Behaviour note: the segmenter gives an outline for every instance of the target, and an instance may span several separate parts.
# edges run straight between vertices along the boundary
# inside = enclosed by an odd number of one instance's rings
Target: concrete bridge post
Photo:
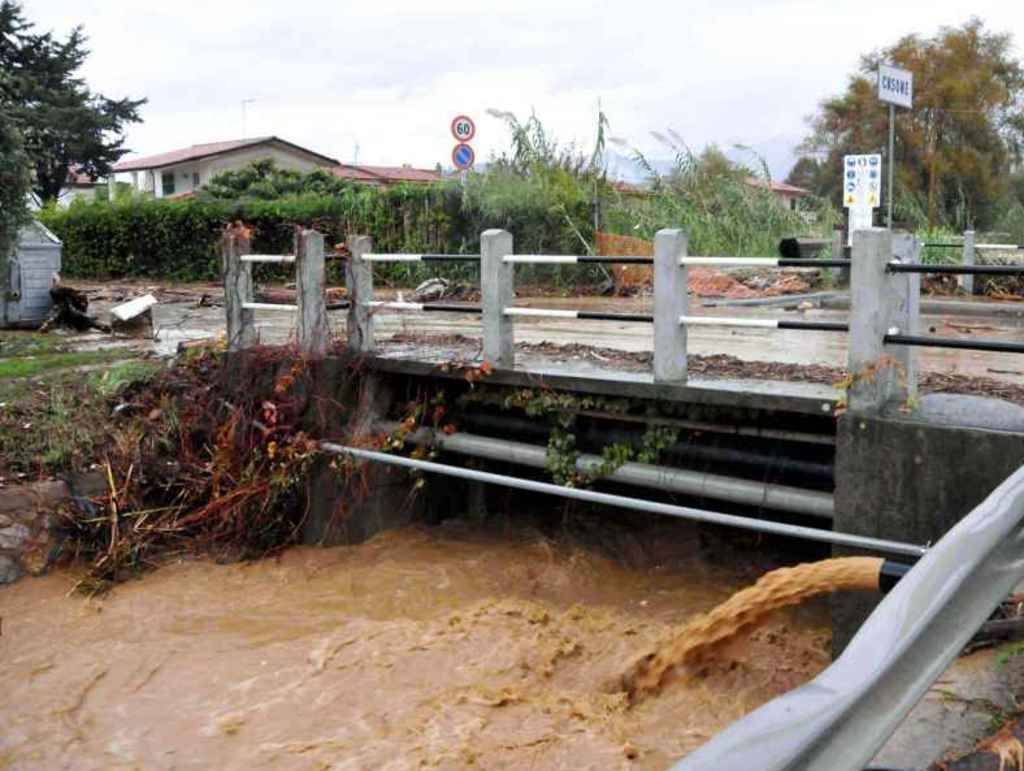
[[[975,237],[976,237],[975,231],[971,230],[964,231],[963,240],[962,264],[966,266],[973,266],[976,262]],[[974,275],[963,274],[958,277],[959,287],[968,295],[973,295],[974,291]]]
[[[348,237],[347,244],[350,255],[346,265],[346,283],[348,292],[349,306],[347,326],[349,348],[355,352],[368,353],[374,349],[374,321],[369,304],[373,299],[373,284],[372,265],[363,259],[363,255],[372,252],[372,238],[368,236],[353,235]]]
[[[684,231],[676,229],[663,229],[656,234],[654,252],[654,378],[655,382],[684,383],[687,377],[687,329],[680,321],[680,317],[688,314],[688,271],[686,266],[680,264],[681,258],[687,256],[688,236]]]
[[[326,354],[331,336],[327,318],[325,294],[325,270],[324,235],[312,229],[297,229],[295,239],[297,303],[297,329],[298,347],[303,355],[317,358],[321,358]]]
[[[251,244],[248,236],[243,228],[229,225],[225,230],[221,242],[222,270],[224,279],[227,345],[229,352],[237,352],[257,344],[258,339],[253,310],[244,308],[244,304],[253,302],[253,284],[251,263],[242,261],[241,256],[251,254]]]
[[[907,401],[916,391],[913,351],[910,347],[887,349],[884,341],[885,335],[896,332],[910,334],[916,329],[919,279],[911,280],[909,274],[893,274],[886,269],[894,258],[905,260],[917,259],[919,244],[912,236],[894,233],[885,229],[873,228],[854,232],[850,290],[851,298],[848,350],[848,367],[851,379],[847,394],[850,414],[880,414],[887,405]]]
[[[509,232],[498,229],[490,229],[481,234],[481,258],[480,269],[482,320],[484,348],[483,352],[485,361],[498,368],[513,369],[515,365],[514,354],[514,330],[512,317],[505,314],[504,309],[514,304],[514,266],[503,261],[504,257],[513,254],[513,237]]]

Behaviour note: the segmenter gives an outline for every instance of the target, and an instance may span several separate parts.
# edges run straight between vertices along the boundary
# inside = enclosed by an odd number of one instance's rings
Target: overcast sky
[[[476,119],[478,160],[508,144],[507,131],[486,109],[496,108],[527,116],[532,108],[557,138],[592,147],[599,99],[614,134],[654,157],[668,155],[649,132],[673,128],[693,147],[742,143],[763,149],[777,170],[805,134],[805,118],[823,98],[842,90],[860,55],[915,31],[929,36],[942,25],[958,25],[977,14],[994,30],[1015,32],[1018,56],[1024,56],[1024,3],[1019,0],[887,0],[681,0],[674,3],[531,0],[436,2],[429,0],[297,0],[270,2],[255,0],[132,0],[27,0],[24,12],[39,26],[62,34],[81,23],[93,50],[83,72],[91,87],[109,96],[148,97],[141,124],[128,128],[128,146],[139,156],[204,142],[273,134],[346,162],[353,160],[357,144],[361,164],[451,165],[450,118],[464,112]],[[243,127],[242,99],[256,99],[246,106],[247,119]]]

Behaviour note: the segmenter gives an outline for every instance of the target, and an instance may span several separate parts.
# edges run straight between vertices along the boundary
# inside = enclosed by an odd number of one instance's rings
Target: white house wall
[[[273,160],[279,168],[303,172],[307,172],[326,167],[326,163],[314,161],[305,154],[274,146],[261,145],[237,150],[229,153],[167,167],[131,173],[133,186],[144,192],[152,192],[156,198],[164,197],[162,179],[164,173],[173,173],[175,183],[174,196],[196,191],[193,174],[199,173],[198,187],[205,185],[215,176],[226,171],[239,170],[256,161],[267,159]]]

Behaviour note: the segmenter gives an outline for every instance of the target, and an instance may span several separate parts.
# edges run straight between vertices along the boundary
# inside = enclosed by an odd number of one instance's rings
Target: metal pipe
[[[362,256],[363,260],[369,262],[480,262],[480,254],[425,254],[367,253]]]
[[[262,255],[250,254],[240,256],[240,261],[244,263],[294,263],[296,259],[294,255]]]
[[[373,308],[427,312],[455,312],[471,314],[481,314],[483,309],[479,306],[464,305],[449,303],[422,303],[387,301],[371,301],[364,304],[368,307]]]
[[[680,264],[685,266],[730,267],[769,268],[850,268],[850,260],[846,259],[788,258],[764,257],[754,257],[750,258],[732,257],[695,256],[680,258]]]
[[[895,334],[887,334],[884,338],[885,344],[905,345],[923,347],[936,347],[965,350],[972,350],[1002,353],[1024,353],[1024,343],[990,340],[966,340],[968,339]]]
[[[275,311],[297,312],[297,305],[249,302],[247,302],[242,304],[243,309],[250,310]]]
[[[509,316],[524,316],[537,317],[626,322],[653,323],[653,318],[652,314],[626,313],[618,313],[556,309],[530,308],[513,306],[504,308],[504,315]]]
[[[803,514],[830,519],[834,516],[834,500],[831,494],[794,487],[759,482],[713,474],[641,463],[626,462],[603,478],[616,482],[666,491]],[[433,444],[446,451],[544,469],[547,463],[547,449],[540,446],[459,432],[451,435],[420,428],[404,438],[415,444]],[[593,473],[601,469],[605,459],[597,455],[580,453],[576,461],[576,469],[582,473]],[[387,434],[399,429],[398,422],[382,422],[376,427]]]
[[[994,265],[920,264],[889,263],[889,272],[898,273],[950,274],[973,275],[1024,275],[1024,265]]]
[[[700,316],[681,316],[678,323],[690,326],[713,326],[816,331],[848,332],[848,324],[842,322],[810,321],[780,319],[765,319],[734,317]]]
[[[792,474],[831,482],[835,474],[831,463],[809,461],[774,455],[766,455],[750,450],[680,441],[664,450],[666,455],[692,461],[721,464],[734,468],[740,466],[758,469],[758,479],[766,472]],[[550,426],[544,421],[507,414],[481,411],[467,413],[462,420],[470,430],[496,436],[516,435],[536,438],[540,442],[546,443],[550,434]],[[613,427],[585,425],[575,429],[577,439],[583,446],[596,447],[612,442],[628,442],[636,440],[637,434]],[[602,415],[607,419],[629,421],[629,417]],[[660,419],[640,419],[639,422],[657,424]],[[799,440],[795,437],[768,436],[764,438]]]
[[[803,431],[797,431],[760,427],[732,426],[710,422],[689,420],[678,418],[652,418],[616,413],[602,412],[594,410],[579,410],[576,414],[588,417],[625,422],[676,427],[688,430],[728,435],[746,436],[835,446],[836,442],[834,434],[819,434]]]
[[[875,551],[914,556],[922,556],[928,548],[908,543],[833,532],[828,530],[788,524],[673,505],[582,489],[563,487],[558,485],[458,467],[325,442],[321,442],[320,447],[325,452],[459,478],[578,500],[713,524],[770,533],[781,536],[798,538]]]

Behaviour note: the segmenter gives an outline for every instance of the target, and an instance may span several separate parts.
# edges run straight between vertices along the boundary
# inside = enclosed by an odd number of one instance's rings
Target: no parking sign
[[[463,143],[459,143],[454,148],[452,154],[452,162],[456,169],[463,170],[469,169],[473,164],[475,160],[475,153],[470,145]]]

